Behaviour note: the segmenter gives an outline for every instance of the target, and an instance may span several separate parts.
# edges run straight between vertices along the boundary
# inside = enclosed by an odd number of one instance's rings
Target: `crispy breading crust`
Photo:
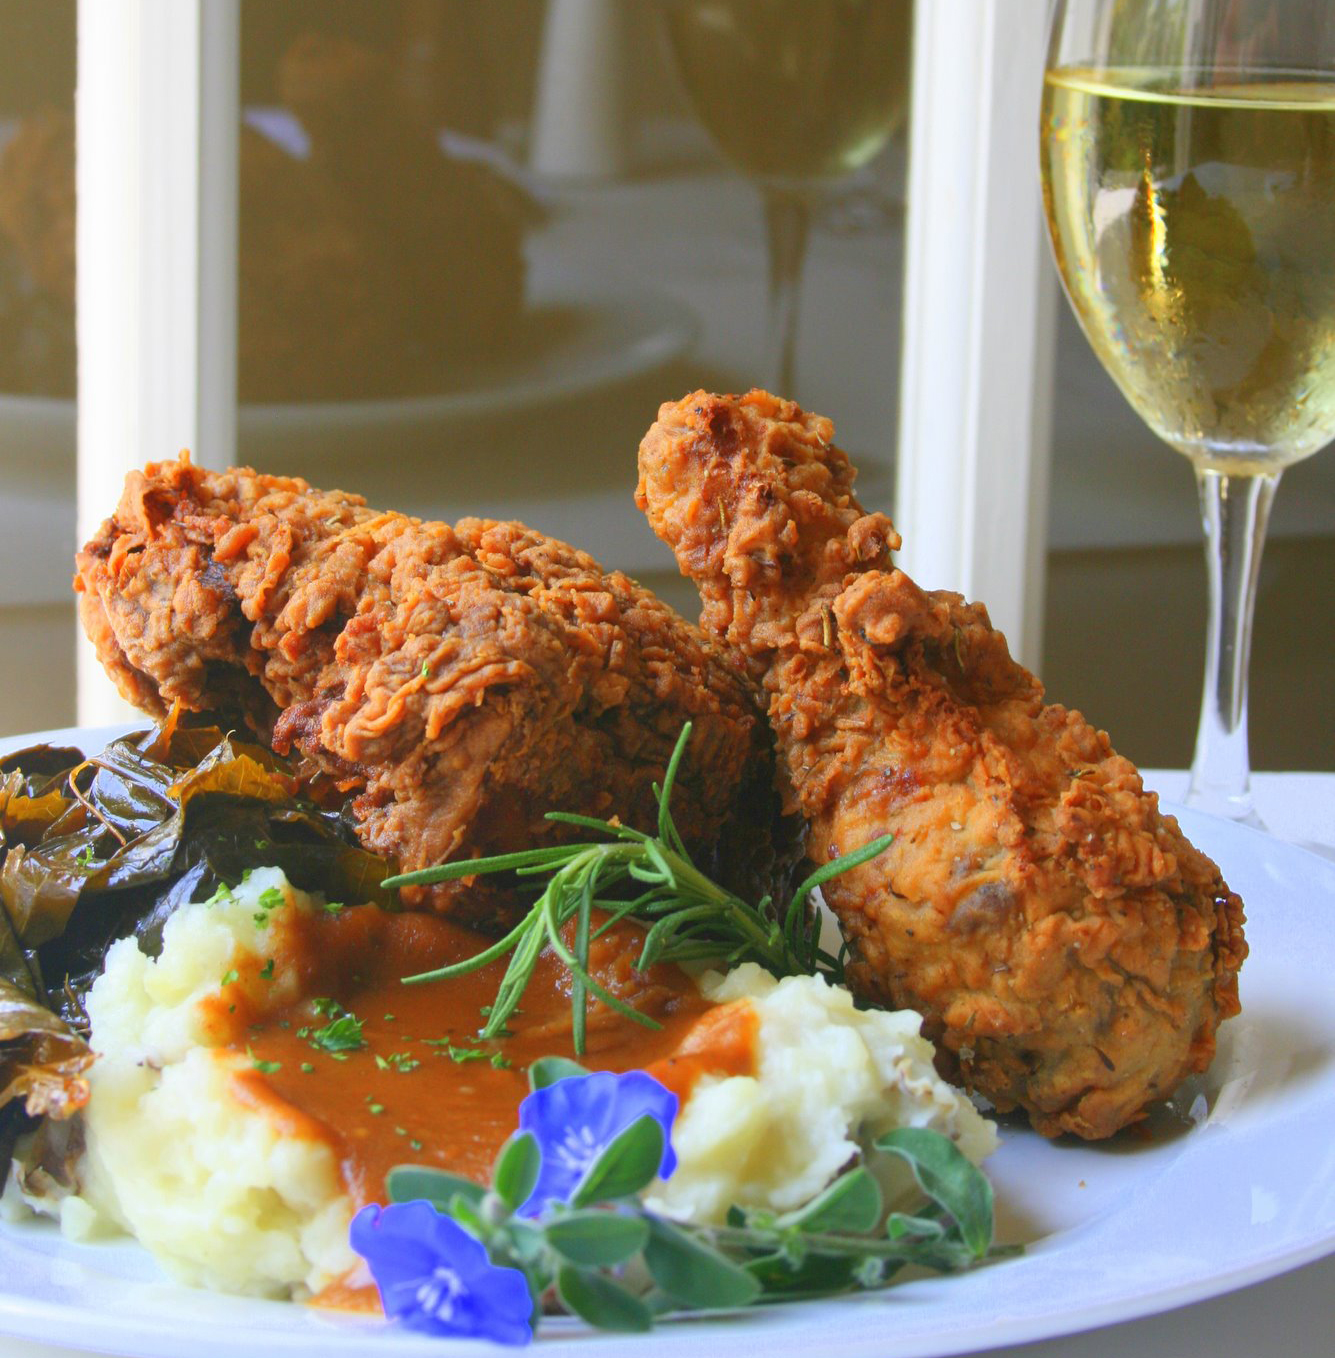
[[[641,446],[637,502],[703,596],[702,626],[722,639],[763,684],[796,809],[810,822],[812,856],[820,862],[892,830],[897,838],[887,853],[824,888],[852,948],[851,983],[869,1000],[921,1009],[944,1071],[984,1094],[1002,1111],[1022,1106],[1039,1132],[1101,1138],[1132,1122],[1212,1058],[1218,1022],[1238,1012],[1237,972],[1245,956],[1242,903],[1144,788],[1136,769],[1076,712],[1044,703],[1040,682],[1013,660],[983,607],[950,592],[924,592],[891,562],[900,540],[889,518],[865,513],[851,491],[854,474],[827,421],[762,391],[738,398],[698,392],[663,407]]]
[[[369,509],[360,498],[241,468],[214,474],[183,459],[131,474],[116,512],[76,559],[81,616],[106,668],[130,702],[157,716],[179,701],[187,710],[240,717],[282,751],[296,746],[354,791],[359,836],[369,848],[396,858],[406,870],[570,837],[543,817],[550,809],[613,816],[647,828],[655,823],[654,790],[685,720],[695,723],[672,809],[701,866],[744,894],[783,890],[795,852],[794,821],[779,826],[772,743],[753,688],[702,634],[621,573],[604,573],[591,557],[519,524],[466,518],[453,527]],[[425,899],[473,922],[495,924],[514,902],[489,879],[404,892],[409,903]]]

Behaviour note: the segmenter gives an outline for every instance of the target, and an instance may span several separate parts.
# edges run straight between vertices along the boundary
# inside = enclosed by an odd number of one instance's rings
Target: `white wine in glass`
[[[764,198],[770,263],[770,371],[765,379],[781,394],[792,396],[798,297],[813,201],[827,186],[869,162],[904,122],[908,104],[913,0],[663,0],[661,10],[678,74],[695,111],[723,155],[759,184]]]
[[[1202,711],[1188,800],[1218,813],[1255,821],[1249,787],[1246,700],[1252,609],[1269,507],[1282,469],[1318,451],[1335,436],[1335,43],[1327,9],[1261,0],[1065,0],[1056,7],[1042,107],[1041,148],[1044,201],[1057,264],[1072,305],[1099,359],[1148,426],[1196,467],[1207,541],[1211,602]]]

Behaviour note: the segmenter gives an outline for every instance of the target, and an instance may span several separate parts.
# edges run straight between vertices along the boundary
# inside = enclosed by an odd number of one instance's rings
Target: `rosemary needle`
[[[597,832],[603,839],[458,861],[386,879],[384,887],[423,885],[504,871],[549,879],[524,918],[500,940],[463,962],[402,979],[405,984],[420,984],[467,974],[512,953],[481,1037],[499,1037],[519,1003],[545,945],[570,969],[574,1050],[584,1053],[589,995],[630,1020],[655,1029],[661,1025],[607,990],[589,971],[589,943],[620,920],[629,917],[649,925],[636,969],[644,971],[656,963],[713,960],[729,965],[753,960],[776,975],[824,973],[841,978],[841,961],[818,946],[819,921],[806,906],[811,890],[882,853],[894,837],[887,834],[816,869],[797,889],[783,912],[768,895],[755,906],[719,886],[694,866],[671,815],[670,802],[676,775],[692,732],[687,722],[674,748],[661,788],[655,785],[659,816],[656,836],[601,819],[561,812],[548,813],[547,819]],[[624,899],[628,881],[641,885],[640,894]],[[566,940],[564,929],[575,920],[573,946]],[[607,918],[595,929],[594,911],[606,912]]]

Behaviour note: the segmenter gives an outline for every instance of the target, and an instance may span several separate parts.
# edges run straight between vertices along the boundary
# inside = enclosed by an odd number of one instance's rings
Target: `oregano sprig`
[[[733,1208],[724,1224],[702,1225],[664,1219],[644,1203],[642,1195],[666,1169],[670,1112],[644,1104],[643,1073],[591,1076],[569,1060],[548,1057],[530,1069],[535,1099],[559,1089],[562,1118],[536,1114],[500,1151],[489,1190],[445,1171],[419,1166],[399,1166],[388,1175],[389,1208],[367,1208],[403,1239],[412,1234],[416,1248],[379,1250],[353,1242],[368,1258],[382,1288],[390,1281],[395,1296],[424,1295],[404,1286],[400,1271],[435,1266],[457,1275],[459,1244],[443,1236],[422,1210],[428,1206],[483,1246],[489,1272],[475,1287],[501,1288],[511,1270],[524,1276],[532,1301],[531,1324],[554,1305],[601,1329],[640,1333],[670,1312],[718,1310],[884,1287],[906,1264],[949,1273],[1018,1251],[993,1245],[993,1200],[989,1182],[946,1136],[927,1129],[898,1128],[877,1139],[874,1151],[905,1159],[926,1201],[913,1212],[887,1211],[877,1177],[861,1157],[804,1207],[787,1213]],[[549,1156],[565,1164],[571,1128],[591,1123],[604,1128],[586,1168],[553,1198],[539,1187],[550,1174]],[[501,1337],[485,1310],[477,1308],[470,1333]],[[461,1333],[457,1323],[429,1325],[415,1312],[406,1322],[441,1333]]]

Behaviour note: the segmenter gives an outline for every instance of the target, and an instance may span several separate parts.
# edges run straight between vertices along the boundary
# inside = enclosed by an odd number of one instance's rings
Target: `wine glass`
[[[800,288],[813,208],[829,185],[871,161],[902,123],[907,112],[912,0],[662,0],[661,10],[676,68],[694,109],[724,156],[759,184],[763,196],[768,248],[769,299],[767,379],[775,393],[794,395],[794,362]]]
[[[1195,467],[1205,533],[1210,599],[1202,708],[1187,800],[1204,809],[1259,825],[1251,798],[1247,736],[1247,677],[1256,584],[1270,505],[1284,467],[1310,456],[1335,437],[1335,7],[1282,0],[1059,0],[1054,9],[1041,115],[1041,160],[1045,209],[1056,260],[1070,302],[1099,359],[1146,424]]]

